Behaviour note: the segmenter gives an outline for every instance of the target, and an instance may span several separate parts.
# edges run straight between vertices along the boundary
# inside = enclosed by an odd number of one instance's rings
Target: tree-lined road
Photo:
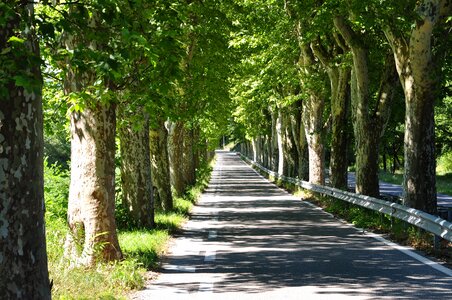
[[[276,187],[260,176],[234,154],[226,152],[217,152],[218,158],[209,187],[194,210],[192,218],[186,225],[183,234],[175,239],[167,259],[163,265],[160,276],[144,290],[136,294],[133,299],[337,299],[345,298],[364,299],[452,299],[452,270],[433,264],[437,269],[431,267],[432,262],[418,260],[354,228],[335,219],[330,215]]]

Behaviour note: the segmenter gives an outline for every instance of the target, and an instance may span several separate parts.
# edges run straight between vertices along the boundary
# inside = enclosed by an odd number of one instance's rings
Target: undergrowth
[[[206,165],[198,170],[196,185],[188,189],[184,197],[174,199],[174,210],[169,212],[155,211],[155,217],[156,225],[154,229],[141,229],[126,225],[131,223],[124,219],[122,207],[118,207],[116,216],[120,223],[124,221],[125,226],[118,226],[118,233],[119,243],[124,255],[124,259],[113,263],[101,263],[92,268],[82,267],[71,267],[69,263],[64,257],[64,242],[68,230],[66,222],[67,204],[69,184],[69,173],[58,166],[45,164],[46,229],[47,235],[47,250],[50,280],[52,281],[52,299],[124,299],[131,290],[144,288],[147,271],[158,268],[158,259],[165,252],[172,233],[177,232],[188,218],[190,211],[209,181],[212,165]]]

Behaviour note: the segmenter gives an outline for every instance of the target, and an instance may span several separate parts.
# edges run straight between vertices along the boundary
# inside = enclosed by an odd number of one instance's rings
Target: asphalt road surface
[[[186,225],[182,235],[174,239],[171,251],[162,267],[161,275],[142,291],[134,295],[132,299],[214,299],[374,299],[452,299],[452,271],[399,246],[390,244],[378,236],[363,232],[334,218],[321,210],[283,191],[260,176],[237,156],[228,152],[218,152],[218,158],[209,187],[194,210],[192,218]]]

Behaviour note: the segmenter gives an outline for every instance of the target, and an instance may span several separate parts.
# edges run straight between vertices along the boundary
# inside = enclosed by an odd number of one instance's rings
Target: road
[[[218,152],[218,159],[212,175],[211,183],[193,212],[191,220],[186,224],[182,235],[174,239],[170,254],[163,265],[160,276],[143,290],[134,295],[133,299],[314,299],[452,299],[452,270],[444,267],[396,245],[391,246],[382,238],[359,230],[334,218],[308,202],[302,201],[271,184],[233,154],[228,152]]]

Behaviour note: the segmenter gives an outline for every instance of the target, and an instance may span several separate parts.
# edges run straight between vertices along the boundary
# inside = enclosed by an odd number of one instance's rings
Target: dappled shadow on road
[[[304,287],[315,287],[315,291],[318,295],[325,294],[351,296],[364,296],[368,298],[379,299],[383,297],[402,299],[452,299],[452,279],[446,276],[364,234],[353,228],[336,220],[329,215],[298,200],[265,181],[231,154],[222,154],[220,158],[223,168],[215,172],[210,186],[192,218],[192,226],[188,226],[183,234],[186,239],[200,239],[206,245],[216,250],[216,261],[205,263],[203,252],[171,257],[171,264],[183,266],[176,270],[162,270],[162,273],[184,273],[184,267],[196,266],[196,273],[210,274],[215,279],[214,294],[237,293],[256,294],[285,288]],[[194,293],[200,285],[196,280],[187,280],[179,283],[172,282],[164,283],[185,292]],[[214,230],[218,233],[218,237],[208,239],[208,232]],[[193,276],[190,272],[185,272],[188,277]]]

